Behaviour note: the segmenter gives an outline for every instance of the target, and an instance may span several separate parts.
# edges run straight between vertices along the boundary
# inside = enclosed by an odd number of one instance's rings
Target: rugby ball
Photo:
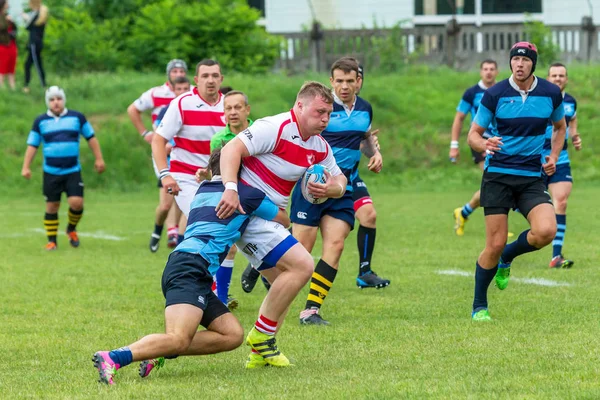
[[[314,164],[309,167],[306,171],[302,178],[301,183],[301,191],[303,196],[306,200],[312,204],[320,204],[326,201],[329,198],[315,198],[308,190],[308,183],[310,182],[325,183],[326,181],[325,170],[327,169],[322,165],[318,164]]]

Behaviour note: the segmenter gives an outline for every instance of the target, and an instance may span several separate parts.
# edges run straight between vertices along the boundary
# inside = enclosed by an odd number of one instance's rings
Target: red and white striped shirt
[[[194,175],[198,168],[206,168],[210,154],[210,141],[213,135],[223,129],[226,125],[223,108],[223,96],[219,93],[219,99],[215,104],[211,104],[204,100],[198,92],[197,87],[181,95],[173,100],[156,131],[156,133],[168,140],[174,139],[175,145],[171,153],[170,170],[176,180],[180,174]]]
[[[151,110],[152,123],[154,123],[163,107],[168,106],[172,100],[176,97],[169,84],[165,83],[166,84],[152,88],[145,92],[133,103],[137,110],[141,112]]]
[[[321,164],[325,166],[333,176],[342,175],[341,171],[337,165],[330,146],[320,135],[312,136],[305,140],[302,139],[293,110],[285,113],[260,119],[237,136],[245,145],[251,156],[243,159],[241,177],[241,181],[264,192],[278,207],[285,208],[295,184],[302,176],[310,165]]]

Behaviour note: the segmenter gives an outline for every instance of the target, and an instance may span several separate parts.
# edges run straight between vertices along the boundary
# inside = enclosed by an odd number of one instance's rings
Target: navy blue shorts
[[[548,177],[544,172],[542,176],[544,180],[546,187],[551,184],[561,182],[574,182],[571,174],[571,170],[570,163],[560,164],[556,165],[556,170],[554,174]]]
[[[471,148],[471,150],[472,158],[475,164],[478,164],[485,161],[485,153],[480,153],[476,151]]]
[[[358,211],[362,206],[368,204],[372,204],[372,200],[366,185],[362,179],[358,175],[352,184],[353,190],[352,194],[354,205],[353,203],[354,212]]]
[[[196,306],[204,311],[202,319],[200,324],[206,328],[217,318],[230,311],[218,298],[212,291],[213,278],[208,269],[209,264],[201,255],[175,251],[170,254],[162,278],[162,290],[166,300],[166,307],[177,304],[188,304]]]
[[[350,225],[351,231],[354,227],[354,223],[355,217],[353,203],[354,205],[353,197],[351,192],[346,192],[340,199],[329,199],[321,204],[313,204],[307,201],[302,195],[299,185],[296,185],[292,197],[292,203],[290,212],[291,222],[309,226],[319,226],[321,218],[326,215],[344,221]]]

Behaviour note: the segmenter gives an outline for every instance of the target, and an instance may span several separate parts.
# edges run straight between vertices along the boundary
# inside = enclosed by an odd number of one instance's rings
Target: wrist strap
[[[146,130],[140,135],[145,138],[148,135],[152,133],[151,131],[147,130]]]
[[[450,146],[451,149],[458,149],[459,147],[459,143],[460,142],[452,140],[454,141],[451,141]]]
[[[162,169],[164,170],[159,171],[159,179],[161,180],[167,176],[171,176],[170,172],[168,168]]]
[[[238,192],[238,190],[237,183],[235,182],[229,181],[231,182],[226,182],[224,185],[226,190],[233,190],[237,192]]]

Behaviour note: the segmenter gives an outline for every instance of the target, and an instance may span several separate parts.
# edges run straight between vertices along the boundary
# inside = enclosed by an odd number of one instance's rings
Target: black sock
[[[332,267],[321,259],[317,264],[317,265],[311,279],[310,288],[306,304],[306,309],[314,307],[319,308],[321,307],[330,289],[337,273],[337,270]]]
[[[376,233],[376,228],[368,228],[360,225],[357,233],[357,241],[359,256],[359,276],[371,271],[371,261],[375,243]]]
[[[82,217],[83,211],[83,209],[79,210],[74,210],[71,208],[69,208],[68,213],[68,223],[67,232],[71,232],[75,230],[78,223]]]
[[[510,263],[518,256],[526,253],[535,251],[540,250],[528,243],[527,237],[529,229],[520,234],[518,238],[510,244],[506,245],[501,256],[502,262],[506,263]]]
[[[155,224],[154,230],[154,234],[158,236],[159,238],[162,234],[162,230],[163,232],[164,225],[159,225]]]
[[[49,242],[53,242],[56,243],[57,233],[59,223],[58,218],[58,213],[51,214],[49,213],[45,213],[44,221],[44,225],[47,236]]]
[[[488,270],[481,267],[477,261],[476,263],[475,282],[475,286],[473,306],[473,311],[475,312],[488,307],[487,294],[488,289],[490,284],[494,278],[498,267],[496,266],[493,268]]]

